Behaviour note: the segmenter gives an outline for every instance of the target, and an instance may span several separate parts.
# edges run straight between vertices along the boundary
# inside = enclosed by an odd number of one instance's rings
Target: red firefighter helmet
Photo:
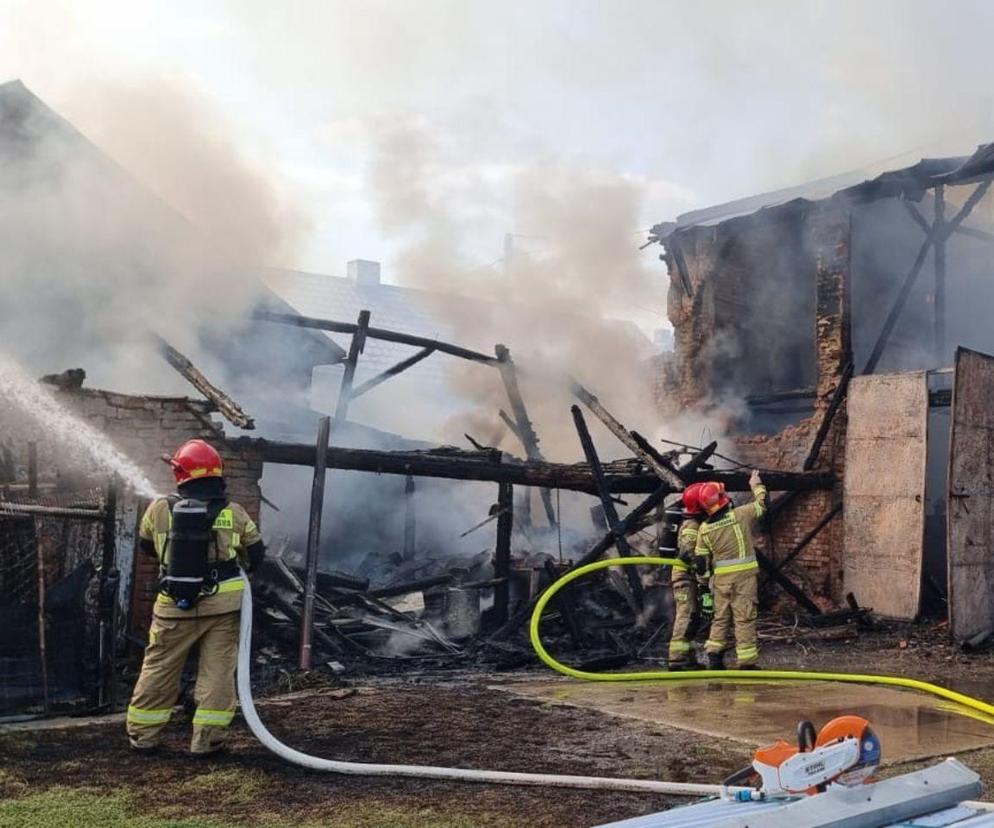
[[[219,454],[206,440],[194,439],[187,442],[180,446],[172,457],[164,456],[163,459],[171,465],[177,485],[180,485],[194,479],[223,476],[223,463]]]
[[[684,489],[682,496],[682,500],[685,516],[697,515],[703,512],[704,510],[700,500],[700,490],[704,483],[698,482],[691,484]]]
[[[702,484],[698,494],[699,501],[703,509],[710,515],[714,514],[722,508],[731,503],[730,498],[726,495],[724,483],[708,481]]]

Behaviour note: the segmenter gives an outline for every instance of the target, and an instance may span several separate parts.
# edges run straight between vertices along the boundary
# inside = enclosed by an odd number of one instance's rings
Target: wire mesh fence
[[[104,551],[103,524],[92,517],[104,507],[102,491],[90,489],[71,493],[46,492],[30,499],[23,493],[4,492],[0,499],[0,717],[51,711],[87,709],[96,705],[101,679],[99,652],[100,582],[98,575]],[[29,507],[26,513],[18,513],[21,506]]]

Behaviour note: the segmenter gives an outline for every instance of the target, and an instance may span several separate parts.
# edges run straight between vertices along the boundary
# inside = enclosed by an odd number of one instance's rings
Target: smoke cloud
[[[298,212],[283,199],[277,188],[237,151],[237,141],[195,92],[178,83],[135,81],[131,86],[91,86],[74,103],[74,122],[99,141],[99,148],[17,82],[0,87],[0,261],[0,283],[9,299],[0,309],[0,323],[5,345],[35,373],[64,369],[69,359],[88,368],[94,383],[129,390],[165,391],[184,387],[149,346],[146,333],[156,330],[196,358],[201,330],[216,332],[239,321],[260,293],[259,266],[290,255],[304,228]]]

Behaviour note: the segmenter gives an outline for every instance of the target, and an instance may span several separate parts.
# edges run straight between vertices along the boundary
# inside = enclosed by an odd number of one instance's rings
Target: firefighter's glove
[[[712,593],[709,591],[703,591],[700,597],[700,610],[702,615],[707,621],[714,617],[714,601]]]

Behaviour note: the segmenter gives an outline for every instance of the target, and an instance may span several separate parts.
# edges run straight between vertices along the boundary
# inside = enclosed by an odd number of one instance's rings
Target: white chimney
[[[361,287],[374,287],[380,285],[380,263],[375,261],[358,259],[347,262],[347,274],[350,281]]]

